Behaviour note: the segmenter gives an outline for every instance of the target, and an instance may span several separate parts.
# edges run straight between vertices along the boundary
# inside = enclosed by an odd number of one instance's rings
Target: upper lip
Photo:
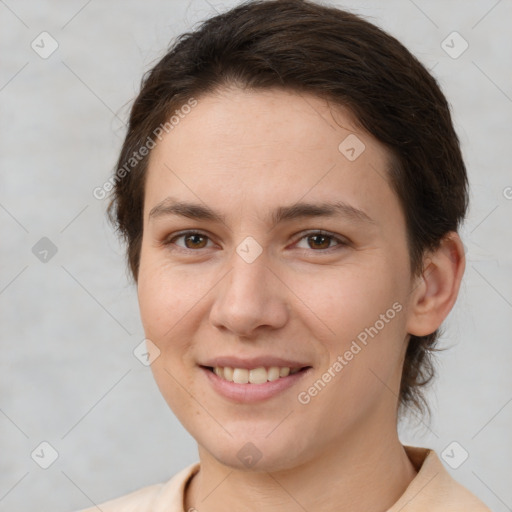
[[[289,367],[290,369],[307,367],[309,365],[300,362],[282,358],[269,356],[262,356],[251,358],[243,358],[227,356],[220,356],[215,358],[207,360],[201,364],[201,366],[212,367],[225,367],[251,369],[262,367],[268,368],[271,367]]]

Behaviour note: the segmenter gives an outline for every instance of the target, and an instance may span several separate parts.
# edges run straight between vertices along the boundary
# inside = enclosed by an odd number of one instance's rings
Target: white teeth
[[[290,372],[290,368],[288,367],[282,367],[281,369],[280,367],[279,375],[280,377],[284,377],[288,376]]]
[[[245,384],[249,382],[249,372],[247,369],[243,369],[235,368],[233,371],[233,382],[241,384]]]
[[[286,376],[299,372],[302,368],[295,368],[292,370],[288,367],[271,367],[267,369],[263,367],[254,368],[250,370],[242,368],[222,367],[214,367],[213,370],[216,375],[225,380],[241,384],[245,384],[249,383],[254,384],[262,384],[268,381],[273,381]]]
[[[268,371],[268,381],[270,381],[277,380],[279,377],[279,367],[270,367]]]
[[[267,380],[268,375],[267,370],[263,367],[259,367],[261,368],[251,369],[249,372],[249,382],[252,384],[262,384],[268,381]]]
[[[229,367],[224,367],[224,376],[223,374],[224,379],[231,381],[233,381],[233,375],[234,371],[233,368]]]

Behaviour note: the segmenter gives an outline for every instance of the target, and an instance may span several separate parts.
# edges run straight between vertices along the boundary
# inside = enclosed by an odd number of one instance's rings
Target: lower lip
[[[202,367],[200,369],[205,373],[215,391],[221,395],[238,403],[251,403],[265,400],[275,396],[294,385],[313,369],[310,367],[293,374],[260,384],[241,384],[228,381],[219,377],[212,371],[206,368]]]

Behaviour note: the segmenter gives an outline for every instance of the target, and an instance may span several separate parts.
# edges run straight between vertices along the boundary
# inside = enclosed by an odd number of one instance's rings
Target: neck
[[[336,511],[365,512],[388,510],[399,498],[417,473],[398,438],[395,427],[387,436],[380,424],[380,428],[373,427],[373,432],[358,427],[343,443],[339,442],[324,445],[320,455],[288,470],[272,471],[246,471],[224,465],[200,446],[200,470],[191,481],[185,493],[185,510],[196,510],[200,512],[218,512],[228,510],[259,510],[264,507],[266,512],[295,512],[300,509],[321,512]]]

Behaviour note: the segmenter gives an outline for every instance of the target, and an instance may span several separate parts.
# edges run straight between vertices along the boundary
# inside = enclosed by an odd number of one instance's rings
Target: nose
[[[263,329],[279,329],[287,323],[288,315],[287,288],[279,278],[277,272],[269,267],[264,251],[255,261],[248,263],[234,251],[232,262],[232,269],[216,287],[217,293],[210,314],[210,320],[214,326],[222,330],[226,330],[238,337],[254,337]]]

